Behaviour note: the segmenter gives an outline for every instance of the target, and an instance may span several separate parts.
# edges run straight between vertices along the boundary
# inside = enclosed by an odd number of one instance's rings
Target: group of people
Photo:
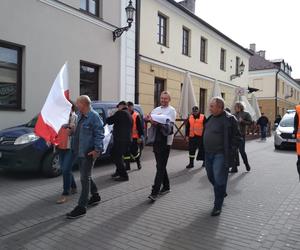
[[[191,114],[186,122],[186,139],[189,143],[189,163],[187,169],[193,168],[195,159],[203,161],[203,165],[206,169],[208,178],[214,188],[215,200],[211,216],[220,216],[224,199],[227,195],[226,189],[229,171],[234,173],[238,171],[239,160],[238,152],[240,152],[247,171],[251,170],[245,150],[245,144],[246,126],[252,122],[250,114],[244,111],[244,106],[238,102],[235,106],[235,113],[233,114],[225,110],[225,104],[223,98],[216,97],[211,100],[209,108],[210,116],[206,118],[204,114],[200,113],[198,107],[194,107]],[[76,218],[86,215],[87,207],[99,204],[101,200],[97,187],[92,178],[92,171],[95,161],[103,153],[104,125],[98,113],[91,108],[91,99],[84,95],[78,98],[70,114],[69,123],[62,127],[59,137],[63,138],[57,146],[63,174],[63,192],[57,203],[65,203],[70,195],[78,192],[72,172],[72,166],[77,162],[80,172],[81,192],[78,204],[66,217],[71,218]],[[135,160],[138,170],[142,168],[140,157],[140,149],[144,139],[144,126],[142,117],[134,109],[134,103],[122,101],[117,106],[117,111],[111,116],[107,118],[106,123],[113,126],[113,146],[110,154],[116,166],[116,170],[112,177],[115,181],[129,181],[127,170],[131,170],[130,161]],[[176,110],[170,105],[171,97],[169,92],[163,91],[160,97],[160,106],[156,108],[148,115],[144,117],[145,122],[150,124],[147,135],[147,142],[152,144],[156,163],[156,174],[149,198],[151,202],[155,202],[158,197],[170,192],[170,183],[167,170],[167,165],[174,136],[174,128],[176,120]],[[78,112],[75,114],[75,106]]]

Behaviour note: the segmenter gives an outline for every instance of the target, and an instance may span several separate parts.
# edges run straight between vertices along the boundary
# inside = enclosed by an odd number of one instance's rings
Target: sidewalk
[[[96,168],[94,172],[103,200],[99,206],[89,209],[87,216],[76,220],[66,220],[64,214],[70,210],[76,203],[78,196],[74,196],[71,203],[56,206],[55,201],[60,191],[61,179],[48,179],[24,177],[15,178],[0,174],[0,195],[1,199],[0,210],[0,249],[73,249],[170,249],[174,250],[193,249],[300,249],[300,228],[299,224],[300,208],[300,191],[298,177],[296,173],[294,152],[284,151],[274,152],[272,142],[269,138],[267,143],[252,141],[246,144],[253,171],[246,173],[242,165],[238,174],[229,177],[228,195],[221,217],[215,218],[210,217],[213,200],[212,189],[205,174],[205,170],[200,168],[201,162],[194,170],[186,170],[188,152],[172,151],[168,168],[171,178],[172,192],[160,198],[153,204],[149,204],[147,197],[150,193],[155,171],[154,163],[150,149],[145,152],[142,171],[130,171],[130,182],[116,183],[110,180],[110,175],[115,168],[110,164]]]

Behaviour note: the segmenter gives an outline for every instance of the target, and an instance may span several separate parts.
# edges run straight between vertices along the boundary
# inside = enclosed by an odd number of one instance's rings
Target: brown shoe
[[[68,200],[67,196],[62,195],[60,198],[59,196],[59,198],[56,202],[56,204],[62,204],[67,202]]]

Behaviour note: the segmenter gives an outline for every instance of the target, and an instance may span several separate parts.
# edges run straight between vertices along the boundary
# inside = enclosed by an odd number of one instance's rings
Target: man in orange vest
[[[199,108],[196,106],[192,108],[192,113],[188,119],[186,125],[186,138],[188,138],[189,144],[189,155],[190,163],[185,168],[189,169],[194,167],[194,161],[196,157],[196,152],[198,148],[198,151],[197,160],[203,160],[203,163],[202,168],[204,165],[204,159],[203,138],[203,132],[205,120],[206,119],[204,115],[199,113]]]
[[[299,120],[300,114],[300,104],[296,106],[296,111],[294,121],[294,132],[296,139],[296,149],[298,158],[297,163],[297,168],[299,176],[300,178],[300,118]]]
[[[144,132],[144,128],[142,122],[142,120],[138,112],[134,110],[134,105],[131,101],[127,103],[129,113],[132,115],[133,122],[132,131],[132,142],[128,151],[124,156],[124,160],[126,165],[126,170],[130,170],[130,161],[133,159],[137,164],[137,166],[139,170],[142,168],[140,160],[140,158],[142,147]]]

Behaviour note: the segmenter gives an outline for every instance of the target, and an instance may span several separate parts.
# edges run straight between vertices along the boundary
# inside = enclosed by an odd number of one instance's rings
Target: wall
[[[119,100],[120,62],[120,42],[113,43],[112,38],[112,32],[115,27],[77,11],[49,0],[29,0],[25,1],[9,0],[3,0],[1,3],[0,14],[0,40],[8,41],[25,46],[23,57],[23,108],[25,111],[0,111],[0,129],[10,126],[18,125],[30,119],[40,111],[51,86],[61,66],[67,61],[69,62],[70,85],[71,98],[74,99],[79,95],[79,82],[80,80],[79,69],[80,60],[91,62],[102,66],[100,97],[103,100]],[[118,24],[118,17],[112,15],[111,20]],[[55,7],[45,3],[53,4]],[[118,3],[114,0],[113,3]],[[8,25],[7,20],[10,20]]]

